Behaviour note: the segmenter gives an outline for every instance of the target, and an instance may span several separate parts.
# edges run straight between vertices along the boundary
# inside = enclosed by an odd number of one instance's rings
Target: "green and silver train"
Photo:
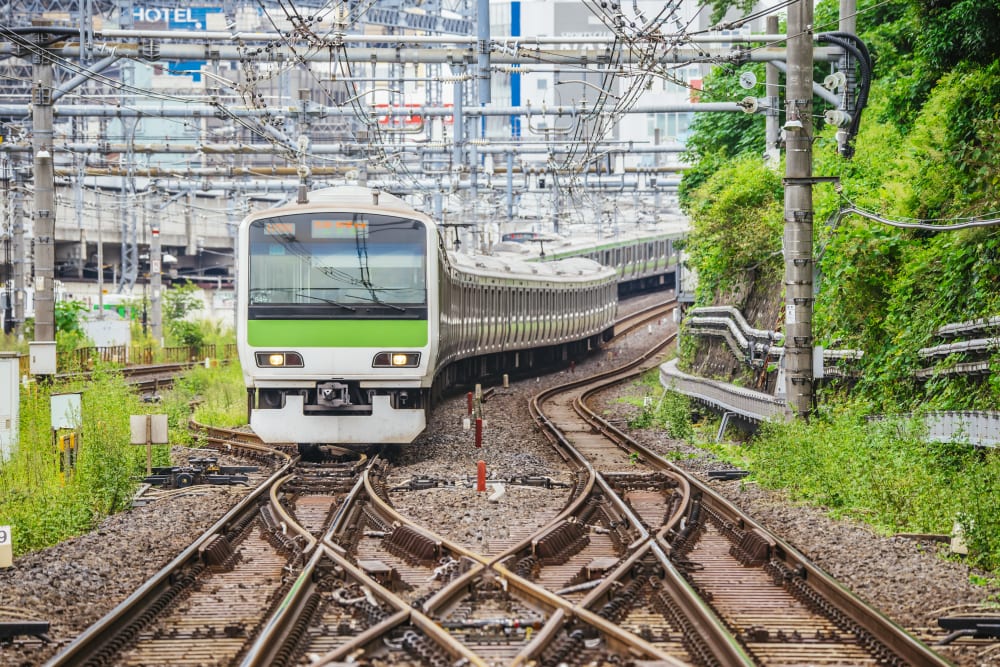
[[[435,222],[392,194],[359,187],[340,187],[309,192],[308,201],[252,214],[240,224],[237,334],[252,429],[267,442],[353,445],[410,443],[425,429],[428,406],[444,389],[563,362],[599,346],[609,337],[617,307],[617,272],[583,257],[535,263],[445,251]]]

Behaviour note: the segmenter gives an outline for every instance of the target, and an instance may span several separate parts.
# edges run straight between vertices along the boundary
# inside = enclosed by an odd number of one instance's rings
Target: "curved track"
[[[214,446],[256,458],[282,459],[273,476],[164,570],[48,664],[199,664],[287,665],[336,663],[424,665],[601,665],[636,659],[661,665],[838,664],[944,665],[944,661],[844,591],[789,546],[770,535],[703,486],[599,419],[586,406],[586,397],[598,387],[628,379],[657,364],[670,338],[626,366],[542,392],[532,404],[532,413],[570,468],[571,485],[562,508],[540,518],[541,528],[516,532],[490,549],[471,550],[410,521],[392,506],[386,484],[388,462],[344,456],[309,465],[281,449],[264,447],[244,433],[208,428],[205,437]],[[670,314],[670,304],[629,317],[615,328],[618,335]]]

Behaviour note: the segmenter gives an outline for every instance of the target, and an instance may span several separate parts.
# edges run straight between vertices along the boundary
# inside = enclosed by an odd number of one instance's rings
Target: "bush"
[[[13,526],[15,533],[15,553],[20,554],[47,546],[89,530],[106,515],[129,507],[138,479],[145,469],[145,450],[130,444],[129,415],[150,412],[150,406],[141,404],[119,373],[98,368],[86,383],[82,380],[50,384],[39,383],[22,390],[19,446],[17,452],[0,470],[0,515]],[[53,441],[49,407],[51,393],[80,392],[83,406],[76,465],[70,474],[60,474],[61,456]],[[157,447],[155,465],[166,465],[169,457],[166,447]]]

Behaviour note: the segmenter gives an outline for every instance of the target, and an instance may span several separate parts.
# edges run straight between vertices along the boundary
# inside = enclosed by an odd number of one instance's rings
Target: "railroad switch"
[[[751,473],[746,470],[732,469],[734,470],[711,470],[707,472],[707,476],[711,480],[731,481],[745,478]]]
[[[12,639],[18,636],[34,636],[49,644],[50,640],[46,633],[50,630],[50,623],[46,621],[4,621],[0,623],[0,644],[10,644]]]
[[[235,484],[247,484],[249,480],[245,473],[256,472],[260,469],[255,466],[219,466],[216,458],[204,458],[200,459],[191,459],[188,466],[158,467],[152,468],[152,474],[146,477],[143,481],[150,484],[173,489],[185,488],[197,484],[226,485]]]
[[[988,638],[1000,639],[1000,617],[939,617],[938,622],[939,626],[946,630],[951,630],[950,634],[938,641],[935,645],[946,645],[961,637],[970,637],[980,639]]]
[[[384,587],[393,592],[398,592],[403,586],[402,580],[396,569],[377,559],[359,559],[357,563],[360,568],[370,577]]]
[[[530,476],[512,477],[507,480],[507,484],[547,488],[564,488],[569,486],[569,484],[555,481],[550,477],[537,475]]]
[[[453,483],[447,481],[442,479],[425,476],[417,476],[400,485],[393,487],[390,491],[402,491],[406,490],[413,491],[423,490],[446,486],[453,486]]]

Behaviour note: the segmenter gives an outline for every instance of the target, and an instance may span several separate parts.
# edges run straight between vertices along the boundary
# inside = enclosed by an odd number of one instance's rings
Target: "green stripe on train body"
[[[416,348],[427,346],[428,340],[428,320],[334,320],[248,320],[247,325],[247,342],[252,347],[355,347],[360,348],[383,347]]]

